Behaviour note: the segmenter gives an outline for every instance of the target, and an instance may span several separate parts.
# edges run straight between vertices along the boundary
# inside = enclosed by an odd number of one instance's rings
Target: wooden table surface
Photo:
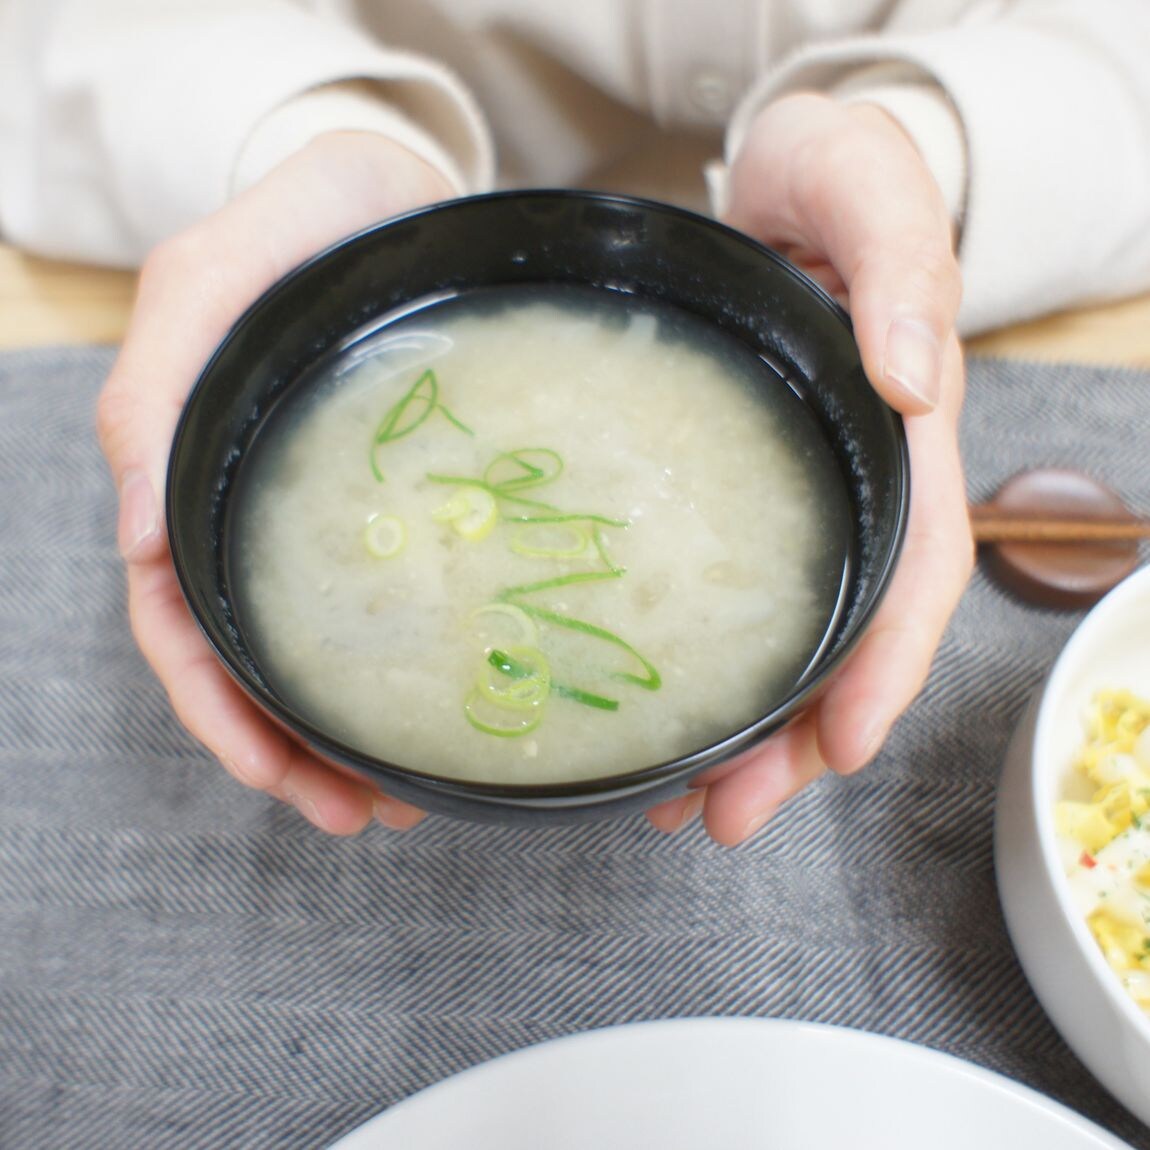
[[[135,277],[130,273],[50,261],[26,256],[0,243],[0,349],[58,344],[115,343],[121,339],[132,303]],[[970,341],[968,348],[973,353],[1049,361],[1062,360],[1118,364],[1150,368],[1150,294],[1114,303],[1068,312],[1010,328]]]

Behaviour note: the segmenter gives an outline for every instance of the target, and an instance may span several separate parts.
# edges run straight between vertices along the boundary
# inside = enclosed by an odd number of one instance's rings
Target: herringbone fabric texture
[[[1004,930],[994,884],[991,841],[996,776],[1013,724],[1079,616],[1024,609],[977,574],[939,652],[929,685],[875,764],[853,780],[828,779],[791,803],[760,837],[736,851],[714,847],[698,828],[668,840],[637,819],[585,827],[522,831],[431,819],[407,836],[376,828],[349,842],[325,838],[284,807],[234,785],[180,729],[130,638],[114,537],[114,497],[91,431],[95,396],[112,358],[104,349],[0,355],[0,1144],[5,1150],[323,1146],[382,1107],[467,1066],[533,1042],[607,1024],[671,1016],[743,1015],[805,1019],[881,1032],[951,1052],[1043,1090],[1144,1148],[1150,1135],[1103,1092],[1055,1034],[1020,973]],[[963,429],[972,496],[982,497],[1021,466],[1064,464],[1088,468],[1150,512],[1150,469],[1145,460],[1150,374],[975,361]]]

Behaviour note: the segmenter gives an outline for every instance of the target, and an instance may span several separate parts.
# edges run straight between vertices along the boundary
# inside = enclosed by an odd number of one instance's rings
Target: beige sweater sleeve
[[[458,191],[484,187],[492,183],[492,148],[483,119],[468,92],[452,73],[430,59],[384,47],[352,27],[309,12],[288,0],[38,0],[34,3],[0,1],[0,234],[28,249],[110,264],[133,265],[158,241],[222,205],[237,187],[325,127],[364,128],[393,136],[439,167]],[[371,95],[355,88],[320,95],[285,114],[281,110],[308,94],[350,81],[370,81]]]
[[[863,70],[884,66],[873,96],[903,121],[936,171],[961,225],[960,255],[966,285],[959,326],[969,333],[1092,300],[1150,289],[1150,66],[1150,5],[1138,0],[1018,0],[974,7],[967,18],[943,30],[837,40],[803,50],[763,79],[736,112],[728,138],[728,162],[732,161],[755,111],[784,93],[805,88],[832,91],[847,83],[851,100],[867,99],[867,83],[851,81]],[[958,119],[948,123],[936,103],[943,94]],[[956,194],[954,163],[964,167]],[[890,83],[892,66],[903,80]],[[936,101],[932,113],[922,101]]]

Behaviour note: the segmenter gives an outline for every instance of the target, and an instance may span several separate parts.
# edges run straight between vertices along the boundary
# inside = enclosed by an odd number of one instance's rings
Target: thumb
[[[732,223],[770,244],[817,254],[828,259],[846,288],[856,339],[868,378],[890,404],[906,414],[926,413],[938,404],[943,374],[943,352],[952,333],[961,296],[961,277],[954,253],[949,216],[941,191],[909,137],[887,112],[870,105],[843,106],[825,97],[806,94],[785,98],[765,109],[754,122],[732,173]]]
[[[878,204],[859,227],[854,265],[844,273],[855,336],[866,373],[877,390],[892,406],[906,414],[921,414],[934,409],[940,399],[944,350],[953,333],[961,292],[960,272],[950,248],[949,234],[927,212],[905,213],[902,221],[893,205]]]
[[[144,262],[125,339],[97,404],[97,433],[120,497],[117,537],[120,553],[130,564],[164,557],[167,545],[163,524],[163,506],[169,450],[184,402],[205,361],[245,306],[273,281],[279,269],[266,260],[258,247],[256,259],[245,259],[236,236],[246,214],[238,199],[211,218],[156,246]]]
[[[161,496],[164,490],[168,447],[174,430],[178,409],[169,402],[167,409],[154,389],[131,389],[125,385],[124,368],[118,363],[101,393],[97,409],[97,431],[102,450],[109,464],[119,497],[117,541],[121,556],[130,563],[147,562],[161,557],[166,551]]]
[[[121,353],[100,398],[97,415],[98,435],[120,494],[119,549],[128,562],[145,562],[164,556],[163,507],[168,452],[183,403],[204,362],[246,306],[292,267],[339,238],[388,216],[450,195],[451,190],[439,174],[401,146],[372,133],[332,133],[318,138],[215,214],[156,247],[143,266],[131,321]]]
[[[210,350],[226,334],[232,318],[251,295],[245,284],[228,269],[205,272],[201,262],[203,245],[194,233],[186,233],[155,248],[141,270],[133,312],[122,348],[97,403],[97,434],[119,494],[118,548],[128,563],[147,562],[165,556],[167,545],[163,524],[163,505],[169,449],[185,398]]]

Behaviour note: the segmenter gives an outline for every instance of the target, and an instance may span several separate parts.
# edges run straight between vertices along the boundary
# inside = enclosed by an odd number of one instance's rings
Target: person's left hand
[[[756,832],[786,800],[828,770],[849,775],[874,758],[893,724],[922,688],[941,636],[969,578],[974,559],[956,431],[965,386],[962,359],[954,325],[962,288],[947,211],[937,184],[908,136],[888,114],[873,105],[842,106],[822,96],[803,94],[781,99],[760,112],[732,169],[729,223],[788,256],[849,308],[864,368],[875,389],[906,418],[913,477],[908,534],[894,580],[864,639],[813,707],[764,745],[698,778],[693,794],[652,808],[648,816],[659,829],[673,832],[701,811],[707,831],[717,842],[733,846]]]
[[[175,714],[239,782],[288,802],[319,828],[335,834],[357,834],[372,818],[399,830],[416,824],[423,812],[344,775],[289,738],[246,697],[215,656],[192,617],[181,594],[163,524],[163,497],[169,448],[179,413],[203,364],[244,310],[281,276],[334,241],[385,218],[451,196],[446,180],[411,151],[379,134],[335,131],[316,138],[223,208],[158,246],[145,263],[129,328],[98,405],[98,435],[120,494],[118,540],[127,568],[128,603],[133,635],[169,695]]]

